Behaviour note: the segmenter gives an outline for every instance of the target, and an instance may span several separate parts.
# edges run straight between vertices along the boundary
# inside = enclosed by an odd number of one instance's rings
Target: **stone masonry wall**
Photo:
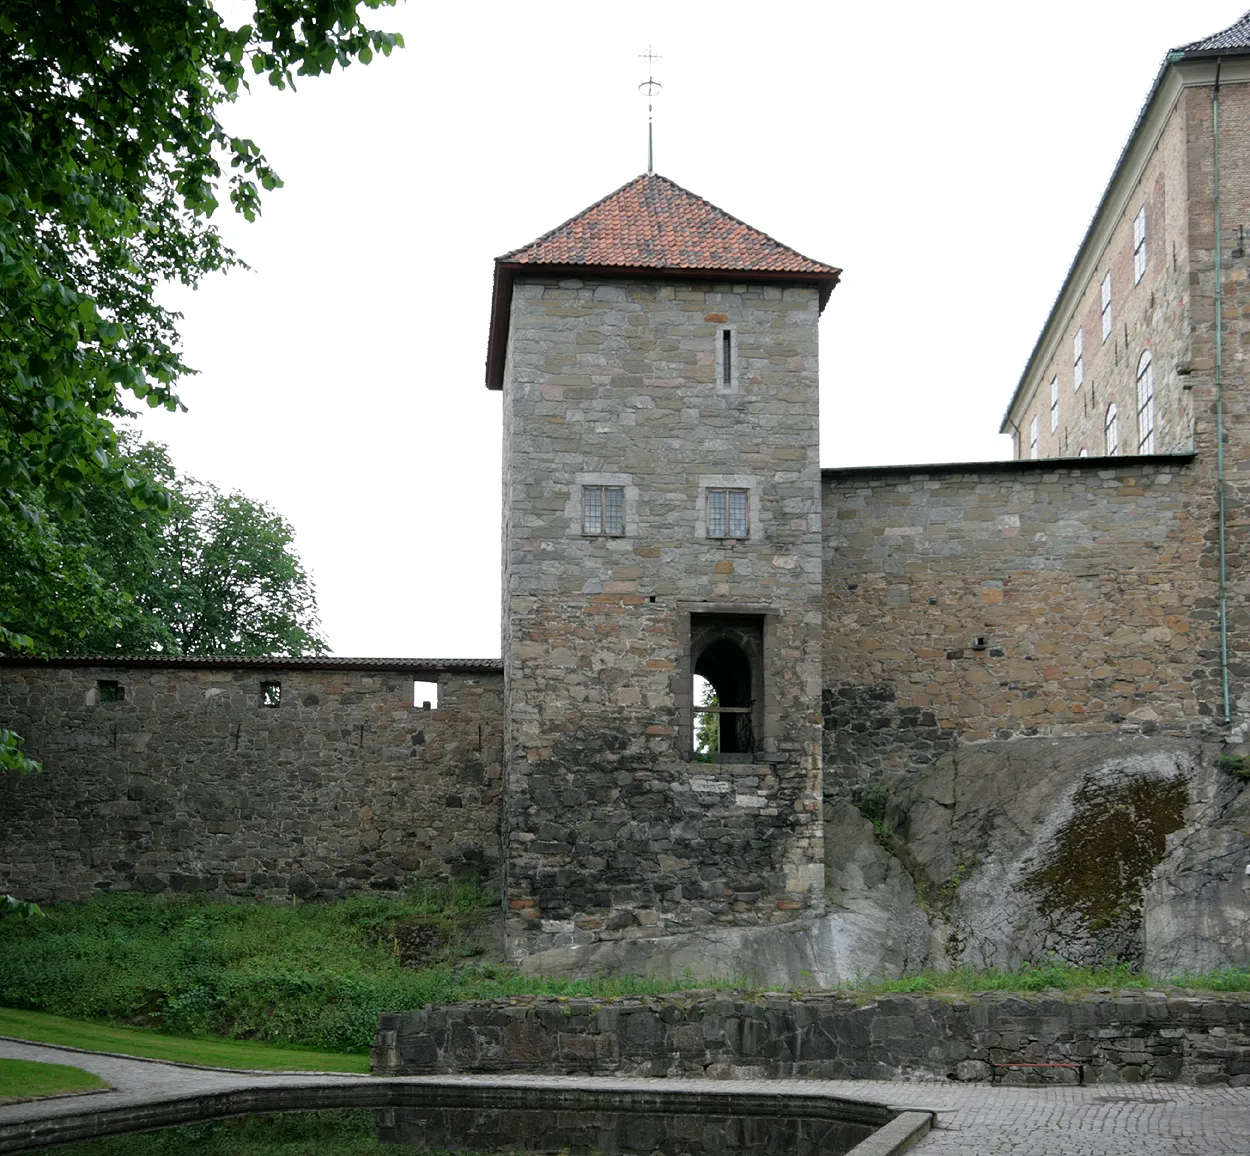
[[[604,939],[646,937],[707,926],[768,924],[797,918],[822,904],[819,729],[821,563],[816,356],[817,293],[811,288],[526,277],[515,284],[504,398],[504,650],[507,685],[507,933],[512,957]],[[696,613],[763,615],[763,733],[752,755],[692,761],[690,631]],[[708,537],[705,501],[708,487],[746,488],[750,496],[750,532],[746,540]],[[625,534],[617,537],[583,535],[580,502],[583,485],[617,485],[624,489]],[[718,382],[717,359],[726,326],[732,331],[735,372],[729,385]]]
[[[826,471],[825,721],[827,765],[841,779],[854,784],[885,770],[924,768],[959,742],[1102,734],[1194,735],[1209,732],[1216,706],[1195,684],[1195,672],[1216,645],[1214,589],[1203,542],[1208,501],[1195,493],[1193,462],[1176,458],[1085,465],[1028,463],[940,468]]]
[[[693,991],[668,996],[603,1000],[530,997],[441,1006],[381,1016],[371,1060],[372,1072],[382,1075],[508,1071],[734,1078],[789,1077],[877,1079],[920,1078],[982,1081],[1000,1077],[1003,1083],[1077,1082],[1075,1069],[993,1069],[1011,1063],[1080,1063],[1087,1083],[1162,1081],[1240,1086],[1250,1085],[1250,1005],[1243,996],[1220,996],[1174,990],[1066,998],[981,994],[937,998],[907,995],[884,996],[865,1004],[833,993],[794,994]]]
[[[0,722],[24,735],[28,754],[44,763],[41,775],[0,775],[0,888],[36,900],[76,900],[98,891],[195,892],[238,897],[333,896],[364,889],[396,891],[432,875],[492,877],[498,873],[502,719],[501,678],[498,673],[440,675],[438,710],[413,707],[413,675],[386,671],[0,665]],[[261,682],[280,682],[280,706],[261,705]],[[121,701],[100,702],[98,679],[118,682]]]

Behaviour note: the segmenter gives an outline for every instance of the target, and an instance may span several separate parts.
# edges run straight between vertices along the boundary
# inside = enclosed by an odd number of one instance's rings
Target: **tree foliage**
[[[187,370],[177,346],[176,314],[158,304],[153,293],[162,281],[194,285],[208,273],[239,263],[210,220],[223,195],[249,220],[259,213],[261,193],[282,183],[253,140],[226,131],[218,116],[255,75],[279,88],[392,50],[402,38],[366,27],[357,9],[375,9],[394,0],[255,0],[251,21],[230,29],[209,0],[6,0],[0,8],[0,505],[33,524],[51,508],[80,509],[82,487],[89,478],[101,478],[126,490],[139,505],[167,505],[162,490],[114,461],[115,435],[110,420],[128,397],[175,409],[175,383]]]
[[[263,503],[176,474],[164,447],[123,437],[117,461],[128,474],[168,495],[167,509],[139,508],[104,479],[89,479],[79,487],[80,515],[71,519],[39,518],[35,524],[0,513],[0,556],[10,561],[0,572],[0,627],[25,639],[24,648],[42,654],[230,653],[247,655],[304,654],[327,648],[318,631],[315,592],[294,548],[294,531],[287,521]],[[38,494],[30,500],[43,512]]]
[[[193,286],[208,274],[240,263],[211,220],[223,195],[249,221],[260,212],[261,193],[283,183],[253,140],[227,131],[219,116],[256,75],[279,89],[402,45],[402,37],[367,27],[359,12],[394,4],[395,0],[253,0],[251,20],[231,29],[209,0],[5,0],[0,7],[0,539],[0,574],[55,575],[44,646],[59,649],[127,610],[94,567],[82,565],[82,538],[50,524],[63,516],[82,515],[92,485],[112,486],[139,509],[171,510],[172,497],[151,477],[131,471],[118,455],[113,421],[136,398],[154,407],[179,408],[175,384],[188,371],[178,347],[177,314],[158,304],[154,293],[163,281]],[[27,769],[17,735],[0,732],[0,769]],[[0,623],[0,650],[36,649],[35,637]],[[205,636],[222,637],[222,626],[201,613]],[[221,510],[222,534],[232,518],[262,510]],[[255,637],[275,637],[270,626]]]

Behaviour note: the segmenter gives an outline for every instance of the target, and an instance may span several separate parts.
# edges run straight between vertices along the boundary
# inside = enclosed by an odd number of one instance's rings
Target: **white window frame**
[[[1140,358],[1137,373],[1137,399],[1139,440],[1137,453],[1142,454],[1155,454],[1154,394],[1153,365],[1151,351],[1145,350]]]
[[[751,503],[751,490],[746,487],[707,487],[704,501],[707,537],[713,539],[725,539],[744,540],[750,537]],[[714,518],[723,517],[723,532],[716,532],[713,528]],[[741,497],[740,521],[736,519],[735,499]]]
[[[1035,414],[1030,421],[1030,459],[1036,459],[1039,457],[1038,446],[1038,419]]]
[[[625,487],[621,485],[601,484],[592,484],[581,486],[582,517],[581,522],[583,537],[625,537]],[[610,502],[610,495],[616,495],[616,502]],[[615,521],[610,519],[610,512],[616,515]],[[594,528],[592,522],[597,522],[598,528]]]
[[[1058,378],[1056,374],[1052,379],[1050,387],[1050,429],[1052,433],[1057,430],[1059,423],[1059,387]]]
[[[1074,392],[1080,391],[1084,377],[1083,352],[1083,329],[1078,329],[1073,339],[1073,372]]]
[[[1134,219],[1133,231],[1134,284],[1139,283],[1144,275],[1146,268],[1146,211],[1143,203]]]
[[[1112,306],[1111,274],[1108,270],[1101,284],[1101,326],[1103,343],[1111,335],[1113,321]]]
[[[1119,447],[1118,438],[1118,409],[1113,401],[1107,408],[1104,423],[1105,446],[1106,456],[1117,456]]]

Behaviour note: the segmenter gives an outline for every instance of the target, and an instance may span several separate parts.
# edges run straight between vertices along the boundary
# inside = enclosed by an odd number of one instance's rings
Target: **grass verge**
[[[1063,991],[1134,990],[1176,987],[1199,991],[1228,992],[1250,991],[1250,970],[1231,969],[1200,974],[1185,974],[1167,978],[1152,977],[1135,970],[1128,964],[1116,964],[1101,968],[1084,968],[1061,964],[1033,964],[1010,970],[961,968],[946,972],[925,971],[917,974],[866,986],[866,990],[893,993],[1009,991],[1014,992]]]
[[[368,1056],[326,1052],[300,1048],[281,1048],[248,1041],[180,1038],[161,1033],[79,1021],[28,1010],[0,1008],[0,1034],[35,1042],[222,1068],[299,1071],[368,1072]]]
[[[28,1099],[52,1096],[73,1092],[108,1088],[107,1082],[94,1074],[73,1066],[15,1059],[0,1058],[0,1104]]]
[[[103,895],[82,903],[45,905],[46,919],[0,921],[0,1005],[86,1021],[153,1030],[195,1040],[215,1038],[310,1048],[337,1053],[363,1053],[371,1046],[380,1014],[442,1003],[530,994],[602,997],[631,994],[655,994],[696,985],[629,976],[584,981],[525,976],[478,953],[498,904],[472,886],[456,885],[397,899],[368,895],[322,904],[220,903],[198,898]]]

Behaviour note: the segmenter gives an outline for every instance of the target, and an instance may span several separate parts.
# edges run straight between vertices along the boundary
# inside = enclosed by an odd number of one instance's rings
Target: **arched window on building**
[[[1105,422],[1105,440],[1107,456],[1115,456],[1118,452],[1118,416],[1116,404],[1112,403],[1107,407]]]
[[[700,756],[747,755],[759,749],[762,701],[763,620],[753,616],[691,615],[691,673],[693,677],[693,733],[695,753]]]
[[[1154,419],[1154,391],[1152,358],[1150,351],[1146,349],[1139,360],[1137,375],[1137,403],[1139,440],[1137,452],[1141,454],[1155,454]]]
[[[1081,447],[1077,457],[1084,458],[1089,456],[1087,447]]]

